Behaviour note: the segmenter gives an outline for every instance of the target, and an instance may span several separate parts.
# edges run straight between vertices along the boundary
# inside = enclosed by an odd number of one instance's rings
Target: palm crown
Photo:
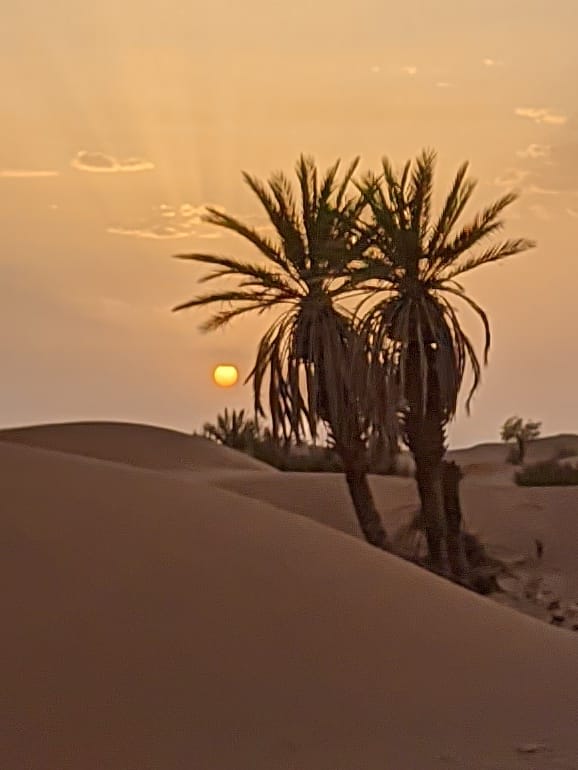
[[[298,200],[290,181],[281,173],[273,175],[266,186],[247,173],[243,177],[264,208],[275,235],[271,239],[232,216],[210,207],[206,221],[243,237],[257,248],[264,260],[257,263],[199,253],[178,256],[217,268],[200,280],[205,283],[220,278],[233,277],[239,282],[236,288],[204,294],[178,306],[174,310],[218,304],[230,305],[219,310],[201,327],[205,330],[218,329],[236,317],[249,312],[262,313],[271,308],[282,308],[282,312],[271,325],[260,341],[254,367],[249,376],[253,381],[256,412],[263,414],[261,395],[265,378],[269,374],[269,403],[274,434],[299,436],[306,421],[314,437],[319,418],[343,434],[360,428],[360,421],[366,425],[368,408],[360,409],[360,400],[368,398],[367,373],[363,355],[357,355],[359,343],[352,316],[340,302],[355,290],[347,278],[352,262],[360,256],[362,244],[353,237],[365,201],[360,195],[347,196],[347,189],[357,165],[357,159],[350,165],[342,179],[338,181],[339,162],[333,165],[320,180],[313,160],[302,156],[297,164]]]
[[[438,217],[432,217],[431,206],[436,155],[433,151],[424,151],[413,165],[409,161],[399,175],[395,173],[389,161],[385,158],[381,178],[369,174],[359,187],[371,211],[371,223],[360,226],[360,233],[372,247],[365,253],[364,264],[351,279],[352,286],[374,286],[376,291],[367,299],[379,298],[364,317],[364,333],[374,357],[379,359],[406,400],[411,388],[418,388],[423,412],[427,410],[428,386],[432,375],[436,376],[439,393],[439,407],[445,421],[455,414],[458,396],[467,363],[472,366],[473,382],[466,401],[467,409],[480,381],[481,366],[473,344],[461,326],[454,300],[462,301],[476,313],[484,327],[484,362],[486,362],[491,340],[488,316],[456,280],[461,275],[485,264],[498,261],[532,247],[534,242],[523,239],[512,239],[486,246],[484,242],[502,228],[501,212],[518,198],[515,193],[508,193],[484,209],[467,224],[458,227],[458,222],[476,186],[476,182],[467,178],[467,162],[460,167]],[[417,368],[411,366],[410,353],[411,348],[419,361]]]

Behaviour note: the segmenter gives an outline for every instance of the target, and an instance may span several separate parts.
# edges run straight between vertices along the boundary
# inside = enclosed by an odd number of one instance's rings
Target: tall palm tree
[[[263,206],[275,234],[272,238],[219,210],[209,208],[206,221],[243,237],[259,251],[261,259],[258,263],[200,253],[177,256],[217,268],[201,279],[201,283],[219,279],[237,279],[237,286],[199,296],[173,309],[226,305],[200,327],[206,331],[219,329],[235,318],[249,312],[262,313],[271,309],[281,311],[259,342],[254,366],[248,378],[253,382],[255,413],[263,415],[262,392],[268,376],[268,399],[274,437],[301,439],[307,426],[314,439],[321,420],[332,435],[344,466],[346,479],[358,520],[368,543],[387,550],[390,544],[373,500],[367,477],[366,437],[373,423],[382,421],[383,394],[368,386],[369,372],[352,315],[341,303],[351,293],[345,276],[362,246],[351,237],[365,203],[359,193],[349,197],[347,191],[358,162],[354,161],[338,182],[339,161],[320,179],[314,161],[302,156],[297,163],[298,197],[290,181],[281,173],[274,174],[266,184],[245,173],[243,178]]]
[[[535,244],[525,239],[508,240],[485,246],[486,239],[499,231],[503,223],[499,216],[518,196],[510,192],[484,209],[464,226],[457,223],[477,184],[467,177],[467,162],[460,167],[438,216],[432,219],[431,206],[436,155],[433,151],[423,151],[414,163],[408,162],[400,173],[396,173],[387,159],[383,159],[383,173],[379,178],[370,173],[359,185],[370,208],[371,221],[361,229],[372,244],[365,257],[364,265],[352,279],[353,284],[370,289],[369,300],[376,300],[363,317],[363,329],[371,359],[385,370],[385,375],[398,389],[404,438],[415,459],[417,481],[432,567],[441,573],[462,577],[466,568],[461,537],[456,537],[454,528],[448,529],[444,512],[443,461],[445,450],[445,428],[456,412],[458,397],[467,364],[472,368],[473,380],[466,402],[468,413],[472,396],[480,383],[481,367],[475,348],[461,326],[456,301],[472,309],[483,324],[485,339],[483,357],[486,364],[491,339],[488,316],[457,281],[458,277],[483,265],[498,261],[530,248]]]

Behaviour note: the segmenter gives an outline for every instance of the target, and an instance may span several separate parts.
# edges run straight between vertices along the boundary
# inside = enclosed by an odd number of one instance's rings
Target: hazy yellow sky
[[[247,255],[246,247],[198,222],[204,203],[216,203],[241,216],[260,213],[241,181],[242,168],[263,176],[276,169],[291,171],[300,151],[313,154],[322,165],[361,154],[364,167],[376,166],[383,153],[400,163],[426,145],[439,150],[439,184],[446,185],[459,162],[468,158],[480,183],[475,201],[485,203],[513,185],[525,192],[509,217],[508,234],[537,238],[539,249],[474,274],[465,285],[491,315],[494,339],[491,361],[469,419],[461,412],[450,434],[454,446],[496,438],[499,424],[513,412],[542,420],[545,432],[578,431],[578,61],[576,0],[425,0],[410,4],[363,0],[189,2],[181,0],[102,0],[98,3],[58,0],[3,7],[0,31],[0,204],[1,245],[0,352],[2,364],[0,426],[77,419],[119,419],[149,422],[191,430],[226,406],[249,405],[249,389],[218,390],[210,382],[211,367],[222,360],[235,362],[245,375],[264,319],[238,323],[225,332],[204,337],[196,330],[201,314],[171,315],[169,307],[195,294],[199,269],[169,259],[176,252],[200,250]]]

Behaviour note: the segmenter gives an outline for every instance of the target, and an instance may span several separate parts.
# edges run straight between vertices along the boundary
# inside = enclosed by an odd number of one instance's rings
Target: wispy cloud
[[[532,159],[540,159],[549,157],[552,146],[533,143],[524,149],[516,151],[517,157]]]
[[[543,145],[531,145],[525,151],[521,151],[517,154],[522,156],[527,176],[525,184],[529,192],[544,195],[555,195],[574,194],[578,193],[578,143],[574,141],[567,141],[562,143],[549,146]],[[568,134],[567,129],[562,129],[563,136]]]
[[[407,65],[402,68],[403,73],[404,72],[410,76],[415,76],[417,73],[417,67],[413,65]]]
[[[568,215],[569,216],[574,219],[578,219],[578,210],[568,208],[565,210]]]
[[[109,234],[129,236],[143,239],[156,240],[171,240],[191,237],[192,233],[183,231],[169,225],[155,224],[142,227],[128,227],[117,225],[106,228]]]
[[[545,196],[552,196],[559,195],[561,191],[552,187],[546,187],[540,184],[540,174],[525,169],[511,168],[506,170],[504,174],[494,179],[494,185],[504,188],[523,187],[525,194],[529,194]]]
[[[381,72],[381,67],[378,65],[373,65],[370,70],[373,74],[377,74]]]
[[[445,89],[453,87],[453,84],[449,82],[445,81],[439,81],[436,83],[436,87],[439,88]]]
[[[194,206],[188,202],[175,207],[164,203],[154,207],[148,217],[137,222],[126,225],[116,223],[107,228],[107,233],[151,240],[174,240],[188,238],[213,239],[220,238],[222,234],[217,230],[209,230],[202,218],[206,211],[206,206]]]
[[[515,114],[520,117],[528,118],[539,124],[558,125],[564,125],[568,120],[567,116],[557,113],[553,113],[550,109],[546,108],[520,107],[514,110]]]
[[[560,191],[555,189],[551,189],[542,187],[540,185],[532,184],[527,188],[527,192],[533,194],[550,196],[555,195],[559,195]]]
[[[522,169],[510,168],[504,172],[504,174],[494,179],[494,184],[499,187],[508,187],[508,188],[521,185],[525,181],[531,172]]]
[[[132,157],[121,159],[98,152],[91,152],[83,150],[77,153],[71,162],[72,167],[80,171],[95,173],[122,173],[139,172],[153,170],[155,167],[152,162],[142,158]]]
[[[490,68],[495,67],[502,66],[503,62],[497,60],[489,57],[487,57],[482,60],[482,64],[486,67]]]
[[[25,179],[48,178],[53,178],[59,176],[59,172],[52,170],[36,170],[14,169],[0,169],[0,178],[7,179]]]

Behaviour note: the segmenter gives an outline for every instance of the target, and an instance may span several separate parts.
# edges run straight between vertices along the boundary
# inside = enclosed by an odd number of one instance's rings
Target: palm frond
[[[417,159],[411,178],[410,221],[411,229],[419,235],[420,244],[423,248],[429,231],[431,203],[433,188],[433,177],[435,168],[436,154],[433,150],[424,150]]]
[[[353,178],[353,176],[360,162],[360,158],[356,157],[351,163],[349,167],[347,168],[337,192],[335,202],[335,206],[337,210],[342,210],[343,200],[344,202],[344,196]]]
[[[228,257],[204,254],[181,254],[174,257],[179,259],[197,262],[203,264],[213,265],[222,268],[199,278],[198,283],[206,283],[227,276],[243,279],[242,286],[260,286],[278,291],[287,296],[296,296],[298,292],[297,288],[293,285],[279,272],[274,272],[262,265],[244,262]]]
[[[257,179],[244,172],[243,177],[246,183],[259,199],[283,244],[285,257],[294,267],[298,272],[304,268],[304,248],[303,239],[295,220],[290,217],[294,215],[294,203],[292,199],[288,201],[283,199],[285,192],[282,184],[277,175],[270,184],[271,192]],[[283,202],[283,206],[279,206],[279,199]]]
[[[202,332],[211,332],[222,328],[230,323],[233,319],[250,312],[256,312],[261,314],[270,309],[278,306],[278,300],[265,301],[259,300],[252,304],[227,310],[223,310],[216,313],[203,323],[199,327]]]
[[[496,217],[509,205],[517,199],[517,194],[509,193],[482,211],[472,222],[467,225],[453,238],[451,242],[443,247],[431,252],[432,260],[435,264],[445,266],[452,263],[457,257],[469,250],[480,241],[503,227],[503,222]]]
[[[488,317],[486,313],[479,304],[474,301],[471,297],[467,295],[463,289],[444,284],[444,292],[451,294],[466,303],[476,314],[481,321],[484,329],[484,363],[487,364],[489,352],[491,344],[491,331]]]
[[[255,229],[246,225],[237,218],[220,211],[211,207],[207,207],[207,213],[202,219],[208,223],[223,228],[242,237],[253,245],[269,260],[284,270],[291,274],[293,278],[298,278],[298,274],[292,264],[285,257],[281,249],[277,247],[267,238],[260,235]]]
[[[457,221],[471,197],[477,184],[474,180],[467,180],[466,176],[469,165],[467,162],[460,166],[439,217],[433,229],[427,248],[428,253],[435,254],[443,247]]]
[[[449,269],[447,269],[440,274],[440,280],[444,281],[453,279],[462,274],[470,271],[480,266],[501,260],[507,257],[518,254],[535,247],[535,242],[527,239],[511,239],[490,248],[475,256],[458,261]]]

